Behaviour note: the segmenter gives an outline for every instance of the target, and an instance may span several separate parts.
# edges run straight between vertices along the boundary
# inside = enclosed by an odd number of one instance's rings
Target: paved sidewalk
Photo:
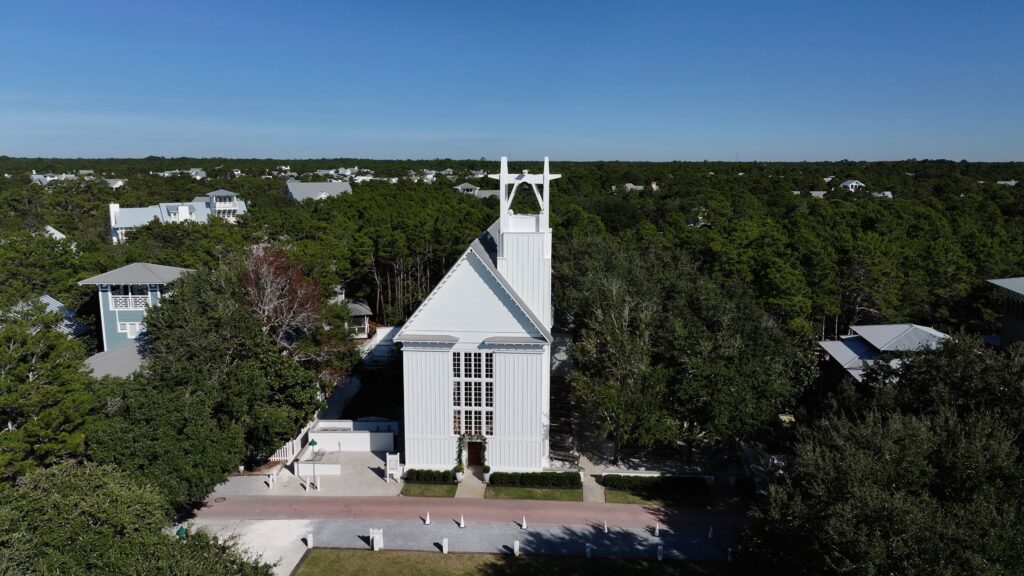
[[[486,485],[483,481],[482,474],[482,468],[475,466],[467,469],[462,482],[458,483],[457,491],[454,498],[469,498],[482,499],[485,497]]]
[[[599,467],[589,460],[586,456],[581,454],[579,464],[581,470],[583,486],[584,502],[605,502],[605,488],[597,482],[596,476],[602,472]]]

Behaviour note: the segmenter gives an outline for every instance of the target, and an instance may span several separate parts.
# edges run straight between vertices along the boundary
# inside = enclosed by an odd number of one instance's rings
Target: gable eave
[[[486,251],[477,238],[463,253],[460,257],[449,269],[441,280],[433,289],[409,318],[400,332],[395,336],[394,341],[408,340],[412,341],[417,337],[406,333],[407,329],[414,324],[416,320],[450,279],[456,269],[472,255],[483,265],[522,312],[533,327],[547,343],[552,342],[552,337],[549,331],[525,303],[499,271],[495,268]]]

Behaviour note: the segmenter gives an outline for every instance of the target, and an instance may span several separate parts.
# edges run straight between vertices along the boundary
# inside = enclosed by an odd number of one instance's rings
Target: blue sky
[[[494,158],[504,153],[520,158],[673,160],[779,160],[939,158],[978,160],[1024,160],[1024,1],[843,2],[819,1],[449,2],[130,2],[33,0],[5,4],[0,35],[0,154],[23,156],[210,156],[251,157]]]

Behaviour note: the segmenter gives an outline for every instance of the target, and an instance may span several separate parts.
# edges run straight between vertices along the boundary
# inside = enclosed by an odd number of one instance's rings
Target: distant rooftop
[[[310,199],[318,199],[337,196],[343,193],[351,193],[352,189],[351,184],[347,182],[303,182],[292,180],[287,182],[287,189],[288,193],[294,200],[299,201]]]

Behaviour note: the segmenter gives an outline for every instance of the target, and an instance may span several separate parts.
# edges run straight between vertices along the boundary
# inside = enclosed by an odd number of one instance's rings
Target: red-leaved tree
[[[298,265],[288,259],[283,250],[273,247],[259,246],[254,248],[245,261],[243,285],[247,299],[254,313],[262,320],[264,332],[268,333],[280,347],[290,348],[300,334],[311,334],[322,325],[324,300],[320,286],[317,281],[306,278]]]

